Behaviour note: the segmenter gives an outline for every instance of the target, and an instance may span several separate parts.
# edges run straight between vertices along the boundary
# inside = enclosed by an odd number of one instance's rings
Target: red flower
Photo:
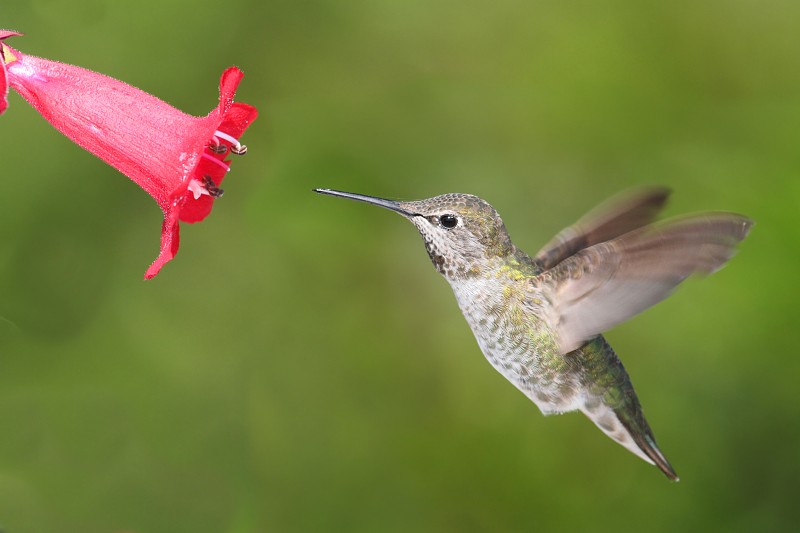
[[[0,115],[4,112],[7,107],[7,101],[8,87],[7,74],[4,59],[3,61],[4,51],[2,40],[12,36],[22,35],[16,32],[0,29]]]
[[[233,66],[222,73],[219,106],[203,118],[186,114],[155,97],[123,82],[82,68],[23,54],[5,44],[3,39],[20,34],[0,29],[0,113],[6,109],[7,86],[11,86],[57,129],[74,142],[128,176],[156,200],[164,213],[159,256],[147,270],[144,279],[151,279],[177,253],[179,244],[179,221],[193,223],[204,219],[211,211],[214,199],[223,194],[219,186],[229,168],[226,153],[243,154],[247,149],[237,141],[258,113],[253,106],[233,102],[234,93],[244,74]]]

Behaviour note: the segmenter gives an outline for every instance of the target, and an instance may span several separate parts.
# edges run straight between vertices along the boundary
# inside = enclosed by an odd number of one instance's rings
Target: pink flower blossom
[[[192,223],[201,221],[210,213],[215,199],[222,195],[220,184],[229,169],[228,153],[243,154],[247,148],[237,140],[258,115],[253,106],[233,102],[234,93],[244,74],[236,67],[229,68],[221,75],[219,105],[203,118],[186,114],[155,97],[123,82],[83,68],[23,54],[7,45],[3,40],[20,34],[0,29],[0,114],[5,110],[8,86],[14,89],[57,129],[74,142],[126,175],[152,196],[164,212],[159,255],[146,272],[145,279],[153,278],[177,253],[179,244],[179,221]]]

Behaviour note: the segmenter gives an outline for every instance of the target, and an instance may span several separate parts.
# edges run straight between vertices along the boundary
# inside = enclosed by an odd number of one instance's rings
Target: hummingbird
[[[328,189],[313,189],[319,193],[369,203],[397,212],[416,226],[435,269],[450,283],[459,306],[488,362],[536,405],[544,415],[581,411],[605,434],[648,463],[656,465],[670,480],[678,481],[678,475],[658,447],[627,372],[602,333],[666,298],[680,282],[693,274],[711,274],[720,268],[735,254],[737,244],[746,237],[753,223],[748,217],[728,212],[703,212],[655,222],[670,193],[667,188],[652,186],[627,191],[606,201],[560,232],[532,258],[513,244],[499,214],[488,202],[471,194],[451,193],[416,201],[398,201]]]

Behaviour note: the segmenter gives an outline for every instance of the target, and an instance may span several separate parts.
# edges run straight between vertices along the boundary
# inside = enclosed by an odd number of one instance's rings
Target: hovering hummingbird
[[[657,446],[627,372],[602,333],[667,297],[676,285],[692,274],[709,274],[721,268],[735,253],[735,247],[747,234],[753,222],[744,216],[723,212],[709,212],[652,222],[670,194],[666,188],[650,187],[632,191],[609,200],[558,234],[532,258],[513,244],[497,211],[484,200],[469,194],[446,194],[419,201],[396,201],[327,189],[314,189],[319,193],[361,201],[390,209],[410,220],[421,234],[431,261],[452,287],[460,307],[489,363],[548,415],[579,410],[611,438],[677,482],[677,474]]]

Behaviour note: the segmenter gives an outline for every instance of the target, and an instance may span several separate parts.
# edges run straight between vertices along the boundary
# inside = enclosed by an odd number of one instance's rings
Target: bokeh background
[[[195,115],[215,107],[219,73],[233,63],[246,71],[237,99],[258,106],[262,114],[243,139],[251,151],[234,165],[212,215],[201,224],[183,226],[181,252],[152,282],[141,281],[146,268],[157,255],[162,212],[134,183],[66,140],[14,93],[0,126],[3,183],[0,208],[0,523],[6,532],[515,531],[787,531],[800,524],[797,498],[800,475],[800,362],[796,341],[800,189],[800,5],[795,1],[560,2],[423,0],[99,1],[5,1],[0,26],[26,33],[10,43],[21,51],[92,68],[134,84]],[[631,374],[659,443],[683,479],[678,485],[607,438],[579,414],[546,418],[485,362],[444,280],[434,271],[413,228],[401,218],[376,208],[315,195],[314,186],[413,200],[446,192],[470,192],[486,198],[500,211],[516,244],[532,253],[555,233],[614,192],[641,184],[665,184],[675,191],[665,215],[715,208],[749,214],[758,224],[729,266],[705,280],[689,280],[672,298],[607,334]]]

